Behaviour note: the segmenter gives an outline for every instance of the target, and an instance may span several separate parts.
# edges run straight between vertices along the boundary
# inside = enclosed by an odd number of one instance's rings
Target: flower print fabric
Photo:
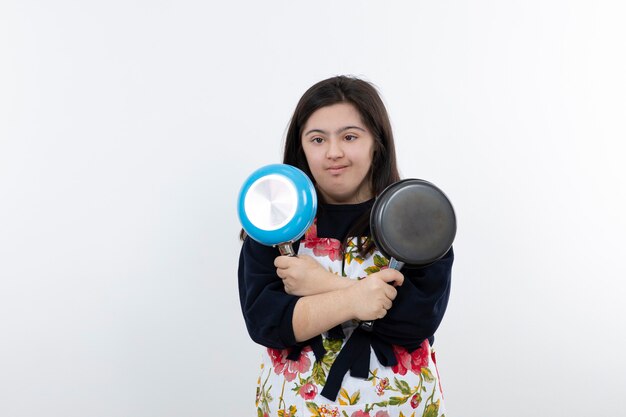
[[[308,346],[303,348],[297,360],[288,360],[289,349],[280,350],[268,348],[264,350],[256,398],[257,416],[262,417],[311,417],[431,417],[444,416],[445,411],[433,351],[426,339],[418,349],[411,352],[400,346],[392,346],[398,364],[390,368],[381,365],[374,353],[370,351],[370,366],[368,378],[355,378],[346,373],[336,401],[331,401],[320,395],[330,368],[345,342],[357,325],[356,321],[342,324],[346,339],[330,339],[326,333],[322,335],[326,354],[321,361],[316,362],[312,349]],[[318,238],[316,222],[305,234],[298,253],[311,256],[333,273],[353,279],[357,279],[386,267],[388,262],[377,250],[364,259],[356,250],[356,238],[349,243],[342,257],[340,241],[328,238]]]
[[[317,225],[315,220],[313,224],[308,230],[302,242],[305,248],[312,251],[314,257],[328,257],[332,262],[339,260],[341,256],[341,243],[337,239],[327,238],[319,238],[317,235]]]
[[[298,374],[306,373],[311,368],[311,359],[307,353],[312,349],[309,347],[305,347],[301,352],[299,360],[287,360],[288,351],[269,348],[267,350],[269,356],[276,374],[282,374],[287,381],[293,381]]]
[[[402,375],[406,375],[408,369],[409,370],[416,374],[420,372],[422,368],[428,366],[429,360],[428,351],[423,343],[421,348],[409,353],[405,348],[393,345],[394,354],[398,361],[397,365],[392,367],[393,372]]]

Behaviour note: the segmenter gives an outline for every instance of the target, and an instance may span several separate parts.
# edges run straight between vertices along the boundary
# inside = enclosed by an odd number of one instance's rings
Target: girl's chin
[[[341,195],[334,194],[330,195],[328,194],[322,193],[325,201],[329,204],[355,204],[367,201],[369,197],[355,194]]]

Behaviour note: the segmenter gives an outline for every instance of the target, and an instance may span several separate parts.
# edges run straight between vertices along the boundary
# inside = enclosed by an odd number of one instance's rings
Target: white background
[[[280,161],[285,130],[298,98],[312,83],[337,74],[355,74],[377,84],[392,116],[403,177],[426,178],[443,188],[455,204],[459,221],[452,297],[436,343],[449,416],[576,416],[617,415],[623,412],[626,375],[624,236],[626,232],[625,151],[626,127],[626,8],[621,1],[302,1],[64,1],[4,0],[0,6],[0,416],[64,417],[252,416],[260,347],[249,340],[240,312],[236,276],[239,247],[235,201],[241,181],[258,166]]]

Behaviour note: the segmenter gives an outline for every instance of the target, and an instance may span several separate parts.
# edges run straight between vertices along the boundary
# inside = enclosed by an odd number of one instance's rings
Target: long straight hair
[[[297,167],[307,174],[315,184],[315,180],[306,159],[302,145],[302,131],[310,116],[318,109],[340,103],[349,103],[356,108],[363,122],[373,135],[374,141],[374,148],[372,162],[368,175],[368,180],[374,196],[379,195],[387,186],[400,180],[397,164],[393,135],[389,116],[382,100],[374,85],[366,81],[350,76],[336,76],[317,83],[308,89],[299,101],[290,122],[285,141],[283,163]],[[347,238],[358,236],[358,250],[364,255],[372,249],[373,243],[370,237],[369,224],[370,210],[357,220],[348,233]],[[318,190],[318,196],[322,202],[324,200]],[[363,241],[360,237],[368,237]],[[343,242],[344,249],[347,242]]]

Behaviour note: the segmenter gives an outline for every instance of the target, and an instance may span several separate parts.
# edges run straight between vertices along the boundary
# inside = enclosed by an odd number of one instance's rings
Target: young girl
[[[400,180],[390,122],[382,101],[373,85],[355,78],[338,76],[317,83],[304,94],[297,105],[287,133],[283,162],[303,170],[315,184],[319,202],[316,220],[300,242],[294,245],[298,257],[279,256],[278,249],[262,245],[249,238],[244,239],[239,262],[239,289],[243,314],[251,339],[265,347],[257,389],[256,404],[258,416],[300,417],[305,416],[336,417],[438,416],[444,413],[443,397],[431,345],[447,306],[453,258],[452,250],[432,265],[420,268],[387,269],[388,260],[378,252],[369,234],[369,216],[375,197],[389,185]],[[358,323],[373,320],[371,331]]]

